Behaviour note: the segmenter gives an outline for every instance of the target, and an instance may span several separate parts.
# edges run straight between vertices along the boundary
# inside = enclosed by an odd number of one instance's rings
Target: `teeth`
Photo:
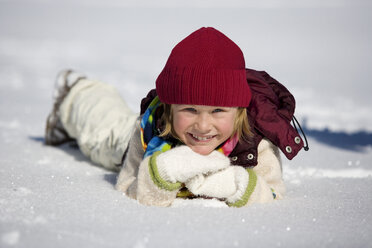
[[[213,136],[200,137],[193,134],[191,135],[196,139],[201,141],[205,141],[212,138]]]

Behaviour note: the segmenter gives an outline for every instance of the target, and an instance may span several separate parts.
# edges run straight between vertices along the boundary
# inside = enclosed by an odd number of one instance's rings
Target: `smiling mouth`
[[[203,142],[204,141],[208,141],[214,138],[216,135],[204,136],[200,137],[202,136],[198,136],[194,134],[189,133],[189,134],[194,140]]]

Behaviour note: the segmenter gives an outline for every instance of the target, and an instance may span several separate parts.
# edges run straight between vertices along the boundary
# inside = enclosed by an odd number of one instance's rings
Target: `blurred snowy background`
[[[121,0],[66,0],[62,1],[42,0],[0,0],[0,247],[159,247],[189,247],[193,246],[242,247],[253,245],[260,247],[341,247],[372,247],[372,196],[370,192],[372,184],[372,102],[371,98],[372,58],[372,3],[367,0],[313,0],[253,1],[233,0],[229,1],[195,0],[188,1],[168,0],[155,1]],[[287,199],[268,205],[257,205],[243,209],[207,208],[203,205],[166,209],[142,206],[113,190],[116,175],[94,166],[72,147],[64,146],[60,149],[43,146],[45,118],[50,110],[54,78],[60,69],[71,68],[84,72],[90,77],[115,85],[134,111],[139,111],[139,100],[152,88],[173,46],[189,34],[202,26],[212,26],[223,32],[241,47],[245,56],[247,67],[266,71],[283,84],[295,95],[297,102],[296,115],[305,129],[310,141],[310,152],[302,152],[292,161],[284,160],[284,174],[288,187]]]

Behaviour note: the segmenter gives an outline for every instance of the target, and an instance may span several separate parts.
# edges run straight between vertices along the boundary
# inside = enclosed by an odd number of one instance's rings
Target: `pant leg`
[[[77,140],[79,147],[83,154],[90,158],[94,162],[99,164],[110,170],[118,170],[121,164],[123,155],[127,148],[136,119],[139,115],[132,112],[116,90],[110,85],[97,81],[82,79],[78,84],[73,87],[64,100],[60,107],[60,117],[63,125],[69,135]]]

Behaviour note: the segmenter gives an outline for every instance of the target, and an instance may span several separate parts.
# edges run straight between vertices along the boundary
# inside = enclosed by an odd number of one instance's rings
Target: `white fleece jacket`
[[[138,120],[129,144],[129,149],[122,168],[119,174],[116,186],[117,190],[124,192],[128,196],[137,200],[141,203],[146,205],[165,206],[170,206],[175,200],[180,189],[185,186],[184,182],[168,182],[160,177],[156,167],[156,162],[151,162],[152,156],[143,159],[144,152],[141,144],[140,135],[139,120]],[[275,199],[281,199],[285,192],[285,187],[282,178],[282,171],[280,158],[278,148],[264,138],[258,146],[258,165],[252,168],[247,170],[249,176],[238,176],[233,182],[237,184],[235,188],[241,192],[233,192],[233,197],[226,201],[227,205],[240,207],[247,206],[254,203],[261,203],[270,202]],[[225,181],[230,184],[232,179],[225,180],[220,180],[223,185]],[[229,173],[221,173],[220,177]],[[242,192],[241,187],[245,187]]]

